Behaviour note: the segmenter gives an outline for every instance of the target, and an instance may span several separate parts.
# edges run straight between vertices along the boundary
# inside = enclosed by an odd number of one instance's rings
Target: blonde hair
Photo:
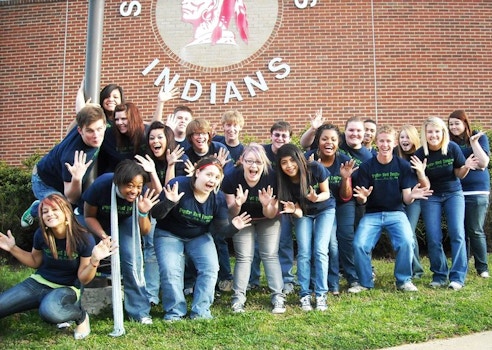
[[[266,176],[271,168],[272,170],[272,166],[271,162],[266,155],[266,154],[265,150],[263,146],[257,143],[250,143],[249,145],[245,146],[242,154],[240,158],[242,164],[243,162],[244,164],[243,160],[244,156],[249,153],[253,154],[256,158],[261,160],[264,166],[263,172]]]
[[[221,124],[231,123],[232,124],[236,124],[243,128],[245,123],[242,113],[237,110],[229,110],[231,111],[227,111],[222,115],[221,120]]]
[[[402,132],[406,133],[410,141],[413,145],[409,153],[407,154],[411,154],[415,153],[416,149],[420,148],[421,144],[419,132],[415,126],[408,124],[406,124],[401,127],[401,129],[398,134],[398,152],[400,157],[405,157],[406,153],[401,148],[399,139]]]
[[[450,140],[448,129],[446,124],[441,118],[437,117],[428,117],[424,122],[421,129],[421,141],[422,147],[426,156],[429,154],[429,149],[426,136],[426,130],[428,126],[432,126],[442,130],[442,139],[440,147],[442,155],[447,155],[448,148]]]

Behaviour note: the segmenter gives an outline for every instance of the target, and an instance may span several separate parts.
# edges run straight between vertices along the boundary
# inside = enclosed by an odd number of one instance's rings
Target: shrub
[[[5,162],[0,162],[0,232],[6,234],[7,230],[11,230],[16,239],[16,244],[23,249],[30,251],[32,246],[32,234],[35,228],[26,230],[21,228],[20,221],[22,214],[30,205],[35,198],[32,193],[31,182],[31,173],[32,165],[40,156],[33,156],[24,162],[24,168],[8,166]],[[13,262],[17,260],[3,250],[0,253],[0,257],[5,257],[8,261]]]

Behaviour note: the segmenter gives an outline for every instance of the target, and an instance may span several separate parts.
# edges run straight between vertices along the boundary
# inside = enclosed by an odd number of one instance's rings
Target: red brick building
[[[175,86],[179,87],[183,98],[170,101],[164,113],[170,113],[176,104],[188,104],[198,117],[204,117],[215,123],[225,110],[240,109],[246,118],[244,134],[263,142],[268,138],[269,128],[274,121],[284,119],[291,122],[297,135],[306,127],[310,114],[321,107],[328,120],[342,127],[347,117],[358,116],[375,119],[378,123],[398,126],[409,122],[419,127],[426,116],[434,115],[446,118],[453,109],[465,109],[474,122],[486,129],[491,128],[492,62],[492,1],[485,1],[335,0],[244,0],[249,27],[246,40],[242,39],[233,16],[228,23],[229,42],[191,44],[194,35],[192,21],[185,22],[184,1],[158,0],[123,1],[105,0],[101,88],[110,82],[123,86],[127,100],[135,102],[149,120],[155,107],[159,78],[163,74],[161,84],[178,76]],[[84,74],[88,8],[88,1],[44,0],[0,0],[0,141],[0,160],[16,165],[35,152],[43,154],[62,138],[66,127],[73,118],[76,91]]]

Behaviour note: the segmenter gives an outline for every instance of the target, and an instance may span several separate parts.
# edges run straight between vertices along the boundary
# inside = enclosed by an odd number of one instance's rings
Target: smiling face
[[[363,143],[366,147],[370,147],[375,138],[376,132],[376,126],[377,125],[372,122],[366,121],[368,122],[364,122],[364,130]]]
[[[443,141],[443,129],[431,124],[430,124],[428,125],[427,125],[425,129],[426,139],[428,146],[430,150],[436,151],[440,149]]]
[[[209,150],[209,134],[206,132],[194,132],[191,138],[191,142],[193,149],[197,154],[202,155],[206,154]]]
[[[176,135],[180,136],[185,134],[187,126],[188,126],[189,122],[193,119],[191,114],[189,112],[182,110],[181,110],[175,113],[176,123],[177,121],[177,123],[174,130],[175,134]]]
[[[114,120],[115,124],[117,128],[121,134],[126,134],[128,131],[128,120],[126,111],[119,111],[115,113]]]
[[[395,137],[394,133],[390,132],[380,132],[376,137],[376,144],[378,148],[378,160],[387,160],[392,159],[393,154],[393,150],[395,146]]]
[[[131,203],[132,203],[139,197],[142,192],[144,181],[143,177],[140,175],[136,175],[129,183],[122,185],[118,186],[118,190],[125,200]]]
[[[254,186],[260,179],[262,175],[265,165],[262,160],[258,157],[252,152],[248,152],[243,154],[241,162],[243,166],[244,173],[244,177],[248,184]]]
[[[353,121],[352,121],[347,124],[345,131],[345,140],[348,146],[354,149],[360,149],[362,145],[362,143],[364,136],[364,127],[363,122]]]
[[[400,132],[399,139],[399,144],[401,149],[406,153],[410,152],[414,146],[409,136],[405,130],[403,130]]]
[[[320,136],[319,141],[319,152],[325,157],[331,157],[335,156],[336,151],[338,150],[339,138],[337,131],[333,129],[326,129],[328,130],[323,130]]]
[[[297,179],[299,176],[299,167],[297,163],[293,157],[291,156],[285,156],[280,159],[280,166],[282,171],[289,177],[293,179]]]
[[[120,93],[119,89],[115,88],[117,89],[112,90],[109,96],[102,101],[101,106],[102,106],[104,110],[114,112],[116,105],[118,105],[122,103],[121,93]]]
[[[54,204],[51,205],[47,203],[44,203],[42,209],[42,219],[44,226],[53,229],[64,226],[67,219],[66,216],[60,207]]]
[[[196,177],[194,185],[195,191],[202,193],[209,194],[217,188],[219,187],[221,182],[223,178],[223,174],[221,170],[217,165],[213,164],[207,164],[206,166],[201,168],[202,169],[197,169],[195,175]]]
[[[225,140],[228,145],[234,145],[239,143],[239,134],[241,130],[241,126],[239,124],[233,123],[224,123],[223,126]]]
[[[448,123],[449,131],[455,136],[462,136],[465,132],[466,128],[465,125],[462,120],[455,118],[449,118]]]
[[[272,147],[272,151],[275,153],[279,148],[285,144],[290,143],[290,135],[289,131],[283,130],[274,130],[271,134]]]
[[[167,140],[164,131],[164,129],[152,129],[149,134],[149,148],[153,153],[155,157],[159,159],[163,159],[165,157],[167,144]]]

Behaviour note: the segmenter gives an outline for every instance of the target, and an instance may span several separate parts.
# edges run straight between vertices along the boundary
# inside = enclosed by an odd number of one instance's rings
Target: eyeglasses
[[[204,132],[197,132],[193,133],[194,138],[195,137],[199,137],[204,136],[202,137],[208,136],[208,133]]]
[[[244,159],[243,162],[248,165],[250,166],[254,164],[258,166],[264,165],[263,164],[263,162],[258,160],[254,161],[256,160],[248,159]]]
[[[277,133],[273,133],[273,136],[276,138],[280,138],[280,137],[284,139],[288,139],[290,136],[287,134],[280,133],[276,132]]]

